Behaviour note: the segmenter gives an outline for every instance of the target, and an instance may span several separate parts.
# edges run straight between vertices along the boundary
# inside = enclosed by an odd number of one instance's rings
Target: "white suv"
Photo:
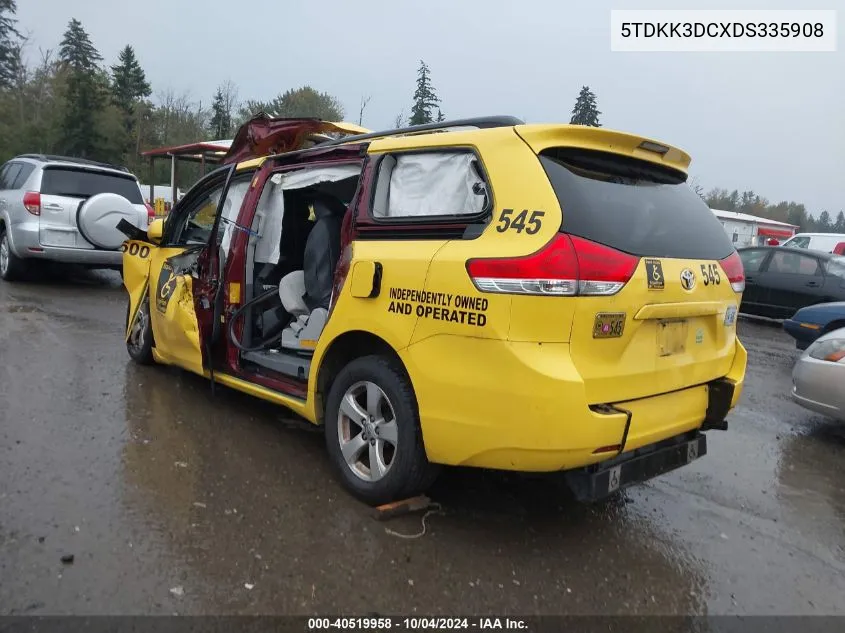
[[[137,178],[123,168],[87,160],[57,156],[26,154],[14,158],[0,167],[0,278],[10,281],[20,278],[34,260],[47,260],[84,265],[93,268],[122,269],[122,255],[120,248],[126,238],[115,227],[123,219],[145,230],[155,212],[144,200]]]

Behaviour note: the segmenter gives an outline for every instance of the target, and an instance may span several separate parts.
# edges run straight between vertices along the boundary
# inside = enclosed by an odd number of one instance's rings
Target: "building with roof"
[[[736,248],[752,246],[766,245],[769,240],[774,239],[782,241],[794,235],[800,227],[794,225],[744,213],[711,209],[714,214],[719,219],[728,235]]]

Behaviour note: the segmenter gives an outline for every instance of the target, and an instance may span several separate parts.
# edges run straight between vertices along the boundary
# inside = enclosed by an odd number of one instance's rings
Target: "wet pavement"
[[[421,531],[421,516],[405,516],[385,524],[374,521],[369,509],[349,497],[332,477],[320,434],[295,427],[282,410],[220,387],[212,400],[208,382],[172,368],[134,366],[121,341],[126,302],[117,275],[101,273],[70,279],[16,285],[0,282],[0,614],[325,614],[329,613],[512,614],[845,614],[845,427],[795,406],[788,397],[791,366],[798,354],[789,337],[773,325],[740,321],[740,335],[749,350],[749,371],[743,400],[730,419],[730,431],[708,433],[708,455],[694,464],[637,487],[603,506],[579,506],[552,479],[463,470],[446,471],[431,494],[443,510],[427,517],[425,535],[406,539],[385,530],[411,535]]]

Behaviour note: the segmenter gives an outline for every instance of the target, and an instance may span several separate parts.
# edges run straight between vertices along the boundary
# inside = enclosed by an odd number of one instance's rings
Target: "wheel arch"
[[[397,352],[387,341],[377,335],[365,330],[349,330],[332,340],[322,357],[317,371],[315,387],[315,422],[322,426],[324,418],[324,401],[334,379],[346,365],[357,358],[370,355],[381,355],[389,358],[401,368],[411,385],[411,389],[415,393],[412,380],[406,366]]]
[[[828,333],[836,329],[840,328],[845,327],[845,318],[840,318],[842,319],[837,319],[829,322],[825,326],[822,331],[822,333]]]

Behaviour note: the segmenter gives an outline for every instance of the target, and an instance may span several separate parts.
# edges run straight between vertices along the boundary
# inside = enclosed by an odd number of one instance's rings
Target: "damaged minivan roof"
[[[260,113],[241,126],[222,160],[222,164],[240,163],[252,159],[303,149],[308,141],[316,135],[351,135],[364,134],[371,131],[358,125],[344,122],[332,122],[309,118],[274,118],[264,113]]]

